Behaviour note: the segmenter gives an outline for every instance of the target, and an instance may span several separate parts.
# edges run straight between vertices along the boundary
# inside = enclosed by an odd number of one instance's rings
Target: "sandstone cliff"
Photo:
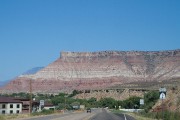
[[[150,52],[144,51],[113,51],[91,52],[61,52],[60,57],[55,61],[35,74],[33,75],[23,75],[18,77],[3,88],[0,92],[24,92],[29,91],[29,81],[32,80],[32,84],[33,92],[42,92],[53,93],[65,91],[70,91],[74,89],[98,89],[105,88],[119,84],[129,83],[133,82],[156,81],[170,80],[173,79],[180,78],[180,50],[173,50],[169,51],[154,51]]]

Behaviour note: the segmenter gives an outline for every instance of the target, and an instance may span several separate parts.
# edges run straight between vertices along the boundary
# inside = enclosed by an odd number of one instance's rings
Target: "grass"
[[[5,120],[5,116],[1,115],[0,116],[0,120]]]
[[[0,120],[12,120],[20,118],[25,118],[29,116],[29,114],[13,114],[9,115],[0,115]]]
[[[36,112],[31,114],[31,116],[28,114],[14,114],[4,115],[0,115],[0,120],[14,120],[14,119],[18,120],[20,118],[25,118],[34,116],[38,116],[45,115],[53,114],[56,112],[52,110],[43,110],[40,112]]]
[[[124,113],[129,115],[133,117],[138,120],[156,120],[151,118],[145,117],[136,113],[129,112],[118,110],[112,110],[110,111],[116,114],[117,113]]]
[[[136,113],[126,113],[129,115],[133,117],[138,120],[157,120],[157,119],[145,117],[140,115]]]

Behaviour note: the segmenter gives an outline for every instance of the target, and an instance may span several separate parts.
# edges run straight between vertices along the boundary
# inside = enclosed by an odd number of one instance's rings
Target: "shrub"
[[[44,109],[40,112],[43,114],[45,114],[45,115],[54,113],[54,110],[48,110]]]
[[[145,109],[145,112],[148,112],[153,106],[157,101],[159,98],[159,92],[157,91],[150,91],[144,95],[145,106],[144,104],[143,108]]]
[[[128,109],[132,109],[133,108],[138,109],[140,105],[139,103],[140,97],[133,96],[131,97],[130,98],[123,101],[122,106],[124,108]]]

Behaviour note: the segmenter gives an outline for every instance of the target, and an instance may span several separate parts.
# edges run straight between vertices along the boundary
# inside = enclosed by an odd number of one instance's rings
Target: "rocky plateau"
[[[6,85],[0,88],[0,93],[28,92],[29,92],[31,88],[33,93],[51,93],[53,94],[61,92],[70,92],[73,90],[97,90],[109,88],[113,88],[113,86],[121,85],[131,83],[154,82],[170,81],[176,79],[180,79],[180,49],[177,50],[157,51],[112,51],[90,52],[61,52],[59,58],[34,74],[28,75],[22,75],[16,78],[11,81]]]

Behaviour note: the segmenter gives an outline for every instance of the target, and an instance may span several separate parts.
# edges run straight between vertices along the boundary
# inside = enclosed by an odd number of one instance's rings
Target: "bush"
[[[40,112],[43,114],[45,114],[45,115],[54,113],[54,110],[48,110],[44,109]]]
[[[150,91],[144,95],[144,97],[145,105],[143,107],[146,113],[147,112],[153,107],[153,106],[157,101],[159,98],[159,92],[157,91]]]
[[[140,97],[133,96],[131,97],[130,98],[123,101],[122,106],[122,107],[127,109],[131,109],[136,108],[134,109],[139,109],[140,103],[139,105]]]
[[[101,107],[107,107],[111,109],[116,107],[114,106],[117,106],[117,101],[115,99],[111,98],[103,98],[98,101],[98,105]]]
[[[79,94],[79,91],[75,90],[73,90],[72,94],[71,94],[67,97],[73,97],[78,94]]]

